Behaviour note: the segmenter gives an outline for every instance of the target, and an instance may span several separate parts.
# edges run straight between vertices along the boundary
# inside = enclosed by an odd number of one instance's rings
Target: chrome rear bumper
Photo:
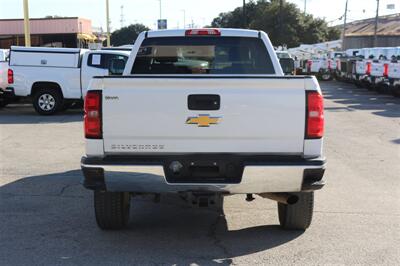
[[[130,164],[126,162],[120,163],[115,163],[105,160],[94,160],[83,157],[81,163],[82,170],[84,175],[84,185],[87,189],[114,191],[123,191],[147,193],[171,193],[195,191],[238,194],[255,193],[278,192],[290,192],[307,191],[319,189],[324,185],[323,176],[326,164],[325,160],[321,158],[310,160],[300,160],[283,162],[279,161],[273,161],[257,162],[257,165],[248,164],[244,165],[243,173],[239,183],[221,183],[207,182],[209,183],[168,182],[165,172],[165,165],[149,162],[141,163],[136,160]]]

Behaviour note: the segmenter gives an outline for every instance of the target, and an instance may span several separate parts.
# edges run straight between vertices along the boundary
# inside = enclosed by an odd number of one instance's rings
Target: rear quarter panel
[[[81,98],[80,79],[80,69],[78,68],[43,67],[23,66],[11,66],[14,72],[14,83],[13,87],[17,96],[27,96],[31,94],[31,90],[34,83],[39,82],[52,82],[57,84],[61,87],[64,98],[75,99]]]

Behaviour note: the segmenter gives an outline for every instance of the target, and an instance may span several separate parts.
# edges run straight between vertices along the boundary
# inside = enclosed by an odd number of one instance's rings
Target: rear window
[[[96,68],[109,69],[110,64],[113,59],[121,59],[125,61],[126,62],[128,58],[128,56],[121,55],[117,54],[98,53],[93,53],[88,56],[88,66],[94,67]]]
[[[258,38],[230,37],[200,37],[167,37],[149,38],[144,40],[138,52],[131,74],[275,74],[275,72],[268,52],[262,40]]]
[[[276,54],[278,58],[278,59],[287,58],[291,58],[289,54],[288,53],[276,52]]]

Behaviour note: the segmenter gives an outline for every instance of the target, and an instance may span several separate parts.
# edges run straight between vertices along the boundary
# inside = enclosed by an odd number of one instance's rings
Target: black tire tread
[[[333,79],[333,75],[330,73],[329,72],[329,77],[330,78],[326,79],[323,78],[324,74],[325,74],[327,73],[319,72],[317,78],[318,76],[318,80],[325,81],[331,81]]]
[[[117,230],[125,228],[127,226],[129,219],[130,195],[126,192],[116,192],[94,191],[94,202],[96,221],[99,227],[104,230]]]
[[[301,192],[297,193],[291,193],[298,196],[299,198],[298,202],[292,205],[286,205],[278,202],[278,208],[279,220],[282,227],[286,229],[300,230],[304,230],[308,228],[312,222],[314,203],[314,192]]]
[[[0,108],[2,108],[8,105],[9,103],[10,102],[6,99],[0,98]]]

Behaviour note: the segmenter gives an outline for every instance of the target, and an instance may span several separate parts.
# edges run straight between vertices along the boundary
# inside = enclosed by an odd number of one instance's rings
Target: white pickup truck
[[[93,77],[85,99],[84,125],[86,145],[86,155],[80,160],[84,178],[83,183],[86,188],[94,190],[94,207],[98,226],[103,229],[121,229],[128,223],[131,196],[146,194],[155,195],[156,199],[163,193],[178,193],[191,203],[206,206],[229,194],[245,194],[250,202],[254,194],[277,201],[280,223],[284,228],[305,230],[311,223],[313,211],[314,191],[323,187],[324,183],[323,177],[326,163],[322,153],[324,124],[323,99],[317,80],[311,76],[284,76],[278,60],[267,34],[261,31],[233,29],[156,30],[141,33],[135,43],[122,76]]]
[[[63,109],[68,108],[72,103],[83,99],[89,82],[93,76],[100,75],[108,75],[110,63],[113,59],[120,59],[126,61],[130,53],[130,49],[126,50],[84,50],[77,48],[66,48],[20,47],[12,46],[10,54],[9,71],[11,71],[13,83],[9,84],[13,89],[13,94],[18,97],[22,97],[31,96],[33,105],[36,111],[42,115],[51,115]]]
[[[8,100],[6,96],[6,93],[9,79],[8,78],[8,61],[9,51],[5,49],[0,49],[0,109],[8,104]]]

